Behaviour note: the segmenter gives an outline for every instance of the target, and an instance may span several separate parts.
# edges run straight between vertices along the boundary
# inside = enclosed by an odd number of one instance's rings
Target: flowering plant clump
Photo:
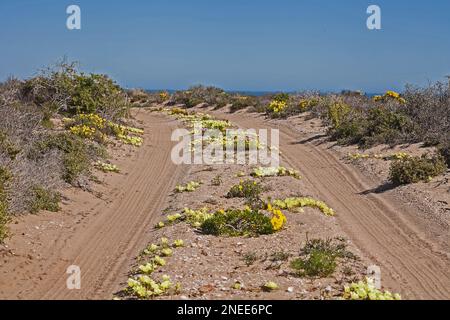
[[[402,152],[399,152],[383,157],[384,160],[401,160],[406,159],[411,157],[411,155],[407,153]]]
[[[383,292],[379,290],[375,287],[374,280],[371,278],[366,278],[365,281],[361,281],[357,283],[353,283],[348,286],[344,287],[344,293],[342,298],[346,300],[401,300],[401,296],[398,294],[393,294],[388,291]]]
[[[382,96],[378,95],[373,97],[373,100],[377,102],[380,101],[385,101],[389,99],[392,99],[397,101],[401,104],[405,104],[406,102],[407,101],[403,98],[402,98],[400,94],[394,91],[385,91],[387,92],[383,95]]]
[[[106,163],[99,161],[97,161],[94,165],[95,167],[104,172],[111,172],[118,173],[120,172],[119,168],[115,165]]]
[[[267,291],[271,291],[278,290],[279,288],[278,284],[272,281],[269,281],[265,283],[262,287],[263,290]]]
[[[124,135],[120,134],[116,136],[119,140],[126,144],[132,145],[138,147],[142,146],[143,140],[141,137],[139,137],[128,135]]]
[[[160,101],[164,102],[168,100],[169,100],[170,96],[168,92],[164,91],[162,92],[160,92],[159,95]]]
[[[289,176],[293,177],[297,179],[301,179],[299,172],[293,169],[289,169],[284,167],[279,166],[281,167],[261,167],[254,169],[254,170],[251,175],[255,177],[263,177],[282,176]]]
[[[308,99],[302,99],[299,104],[299,107],[302,112],[308,111],[316,106],[320,103],[320,100],[317,98],[312,98]]]
[[[270,111],[273,113],[278,114],[284,111],[287,107],[287,102],[285,101],[274,100],[272,101],[271,101],[268,107],[269,111]]]
[[[162,228],[168,225],[174,224],[180,221],[185,218],[182,214],[178,213],[171,215],[167,215],[166,219],[165,221],[161,221],[157,223],[156,228]]]
[[[128,278],[128,285],[125,291],[139,299],[148,299],[170,293],[173,288],[174,292],[179,292],[180,288],[180,284],[173,285],[169,276],[164,275],[158,280],[152,277],[152,274],[159,268],[165,266],[167,262],[160,256],[170,257],[173,253],[171,247],[178,248],[184,245],[183,240],[175,240],[172,246],[167,238],[161,238],[160,244],[151,244],[143,251],[143,255],[149,256],[149,261],[138,266],[138,270],[133,277]]]
[[[190,113],[186,110],[181,108],[171,108],[173,109],[169,109],[168,112],[169,115],[181,115],[186,116]]]
[[[109,134],[114,136],[124,143],[136,146],[141,146],[143,141],[142,137],[137,137],[134,135],[141,135],[145,132],[141,129],[122,125],[109,121],[108,121],[97,114],[78,114],[73,119],[65,118],[64,121],[69,127],[69,132],[86,139],[94,139],[102,143],[106,142],[108,133]]]
[[[297,208],[308,207],[316,208],[320,210],[324,214],[328,216],[334,216],[335,213],[333,209],[327,206],[324,202],[316,200],[312,198],[308,197],[299,197],[295,198],[287,198],[283,200],[277,200],[273,201],[273,206],[282,209],[292,210]]]
[[[173,246],[173,247],[177,248],[185,246],[184,245],[184,241],[180,239],[178,239],[174,241]]]
[[[255,237],[271,234],[275,232],[269,217],[263,213],[257,210],[253,210],[248,207],[242,210],[230,209],[225,211],[223,210],[218,211],[202,223],[201,227],[202,233],[210,235],[236,237],[240,236]]]
[[[356,154],[349,153],[347,157],[351,160],[370,159],[382,159],[387,161],[392,160],[400,160],[410,158],[411,156],[410,154],[403,152],[399,152],[384,156],[380,154],[368,154],[354,153]]]
[[[166,293],[171,289],[173,285],[169,276],[165,275],[162,276],[162,280],[156,281],[147,275],[142,275],[134,279],[132,278],[128,279],[128,290],[139,299],[148,299],[152,297],[160,296]]]
[[[200,187],[201,183],[199,182],[192,181],[184,185],[177,185],[175,189],[175,191],[179,193],[188,192],[193,192],[197,190]]]
[[[184,213],[189,224],[196,228],[200,228],[204,221],[205,221],[213,216],[213,215],[214,214],[209,212],[208,208],[203,208],[199,210],[195,210],[187,208],[184,208]]]
[[[282,211],[278,209],[274,209],[270,203],[267,206],[267,212],[268,210],[271,214],[272,213],[271,223],[274,230],[277,231],[281,230],[285,225],[287,223],[287,219],[286,217],[282,212]]]
[[[86,125],[78,125],[70,127],[70,132],[74,134],[83,138],[89,139],[94,138],[95,135],[97,131],[96,128],[90,127]]]
[[[244,180],[246,181],[240,180],[239,184],[235,185],[231,188],[227,194],[227,198],[240,198],[255,199],[259,198],[259,196],[264,190],[264,189],[259,182],[250,180]]]

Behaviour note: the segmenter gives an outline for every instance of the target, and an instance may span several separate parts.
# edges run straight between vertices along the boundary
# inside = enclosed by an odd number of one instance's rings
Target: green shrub
[[[59,204],[61,200],[61,197],[59,193],[44,188],[40,186],[36,186],[32,188],[33,194],[33,199],[30,204],[30,212],[35,214],[42,210],[45,210],[53,212],[58,212],[60,209]]]
[[[26,81],[23,86],[22,93],[27,98],[47,112],[49,102],[52,101],[52,108],[49,110],[55,110],[73,115],[79,113],[98,113],[111,119],[115,119],[126,115],[130,106],[128,99],[124,91],[112,80],[108,76],[100,74],[87,74],[77,71],[75,63],[62,63],[55,68],[51,69],[44,72],[39,76]]]
[[[6,237],[7,238],[9,234],[8,230],[7,225],[10,222],[10,218],[8,214],[8,208],[6,190],[6,186],[7,182],[12,178],[9,172],[6,168],[0,167],[0,243],[2,243]]]
[[[420,157],[409,157],[397,160],[392,163],[390,167],[390,180],[395,184],[401,184],[399,185],[415,183],[422,181],[428,181],[434,177],[444,173],[447,168],[446,163],[441,155],[431,157],[424,155]]]
[[[21,149],[14,144],[10,140],[6,134],[0,130],[0,152],[4,152],[10,159],[14,160],[19,153],[20,153]]]
[[[260,195],[264,190],[264,189],[260,183],[256,181],[248,180],[244,180],[246,181],[242,181],[238,184],[233,186],[229,191],[226,196],[228,198],[245,198],[248,200],[255,199],[259,199]]]
[[[248,267],[254,264],[258,259],[258,254],[255,252],[248,252],[243,255],[241,259],[246,265]]]
[[[403,112],[388,110],[382,107],[376,107],[368,110],[366,118],[366,126],[361,143],[363,146],[368,147],[378,144],[386,143],[387,144],[395,144],[404,141],[404,137],[408,136],[413,129],[413,125],[410,119]]]
[[[448,167],[450,167],[450,138],[449,140],[445,142],[439,147],[439,151],[442,156],[445,160]]]
[[[335,272],[336,266],[336,257],[330,253],[317,250],[313,250],[307,258],[298,258],[291,262],[291,267],[297,271],[300,276],[317,277],[325,277],[329,276]]]
[[[337,265],[337,258],[348,258],[355,259],[356,257],[346,249],[346,244],[344,240],[339,238],[334,239],[313,239],[311,240],[307,239],[305,246],[300,250],[300,257],[291,262],[291,266],[300,276],[317,277],[327,277],[334,273]]]
[[[256,237],[260,235],[265,235],[275,233],[269,217],[256,210],[244,209],[246,210],[229,210],[224,213],[219,212],[214,214],[214,215],[202,223],[201,228],[202,232],[206,234],[218,236],[230,236],[234,237],[239,236],[245,236]]]
[[[211,185],[214,186],[220,186],[223,182],[221,175],[216,175],[211,181]]]
[[[257,108],[260,106],[260,102],[257,97],[250,96],[246,96],[236,95],[238,96],[234,96],[231,100],[231,104],[230,111],[233,112],[244,109],[248,107],[252,107]]]
[[[177,91],[171,98],[171,104],[182,104],[186,106],[186,108],[191,108],[203,103],[204,103],[210,106],[216,106],[216,108],[221,108],[228,104],[230,100],[229,95],[222,89],[211,86],[207,87],[200,85],[192,87],[185,91]]]
[[[348,105],[344,103],[337,101],[330,103],[328,106],[327,116],[330,122],[333,129],[339,129],[340,127],[352,110],[352,108]]]
[[[95,147],[90,147],[90,145],[81,138],[71,133],[61,133],[49,136],[48,138],[42,141],[38,142],[36,148],[30,156],[33,157],[38,157],[53,149],[56,149],[62,152],[63,156],[63,163],[65,171],[63,175],[64,180],[69,183],[74,183],[79,176],[89,172],[90,162],[94,155],[92,153],[101,152]]]
[[[287,103],[289,99],[289,97],[290,97],[288,93],[279,93],[275,95],[274,95],[272,99],[273,100],[280,102],[284,102]]]

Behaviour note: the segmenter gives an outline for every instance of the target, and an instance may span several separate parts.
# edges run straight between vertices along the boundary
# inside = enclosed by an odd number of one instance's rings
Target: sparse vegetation
[[[244,198],[250,201],[259,199],[261,194],[264,190],[264,188],[259,182],[251,180],[241,180],[239,184],[235,185],[231,188],[227,194],[228,199],[229,198]]]
[[[247,252],[249,253],[245,253],[242,257],[242,260],[246,265],[248,267],[252,265],[258,260],[258,256],[257,253],[253,252]]]
[[[442,156],[439,155],[431,156],[424,155],[420,157],[409,157],[397,160],[392,163],[390,169],[390,179],[393,183],[401,185],[415,183],[422,181],[426,182],[443,173],[447,170],[447,166]]]
[[[214,186],[220,186],[222,183],[223,182],[222,179],[221,175],[218,175],[214,177],[211,181],[211,185]]]
[[[5,225],[12,215],[28,212],[36,213],[40,210],[58,211],[59,195],[58,190],[66,183],[87,189],[91,177],[90,172],[93,162],[107,156],[105,146],[110,135],[125,143],[136,145],[142,144],[142,138],[136,136],[142,134],[142,130],[122,125],[122,117],[127,116],[130,105],[128,96],[115,82],[105,75],[95,74],[86,74],[77,70],[76,64],[64,62],[42,71],[37,76],[23,81],[12,78],[0,84],[0,146],[0,168],[7,168],[10,175],[6,184],[2,184],[0,216],[0,237],[4,238],[6,229]]]
[[[200,182],[192,181],[190,182],[189,182],[185,185],[177,185],[175,189],[175,191],[179,193],[188,192],[193,192],[197,190],[200,186],[201,184]]]
[[[230,96],[226,92],[221,89],[213,87],[206,87],[201,85],[192,87],[188,90],[184,91],[178,91],[171,97],[170,104],[183,104],[186,108],[191,108],[203,103],[212,106],[219,108],[226,106],[230,101]]]
[[[201,229],[203,233],[218,236],[233,236],[231,237],[241,236],[258,237],[256,236],[270,234],[275,232],[271,223],[270,218],[260,212],[249,209],[242,210],[229,210],[223,213],[219,212],[216,213],[201,224]]]
[[[357,283],[353,283],[348,286],[345,286],[344,290],[343,299],[348,300],[401,300],[401,296],[398,294],[392,294],[391,292],[387,291],[384,292],[376,288],[375,285],[374,280],[370,278],[366,278],[365,280]]]
[[[8,235],[8,229],[7,224],[10,220],[10,217],[8,215],[8,205],[6,195],[6,186],[8,182],[11,178],[10,174],[6,168],[0,166],[0,242],[1,244]]]
[[[53,212],[58,212],[60,209],[59,204],[61,197],[59,193],[54,191],[48,190],[40,186],[37,186],[33,188],[34,197],[30,204],[30,212],[35,214],[42,210],[45,210]]]
[[[81,113],[95,113],[112,120],[117,119],[126,115],[130,106],[125,92],[112,80],[108,76],[100,74],[86,74],[77,70],[76,63],[69,63],[63,62],[56,66],[42,71],[40,75],[24,82],[21,88],[21,93],[27,100],[40,107],[52,102],[52,109],[56,111],[73,115]]]
[[[291,266],[300,276],[317,277],[327,277],[333,274],[336,268],[338,258],[355,258],[351,252],[347,251],[345,242],[341,239],[307,239],[305,246],[300,250],[300,257],[292,261]]]

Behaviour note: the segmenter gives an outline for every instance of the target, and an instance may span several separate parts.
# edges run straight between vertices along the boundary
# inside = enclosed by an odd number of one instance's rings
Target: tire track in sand
[[[170,158],[172,144],[170,137],[173,129],[177,128],[177,123],[167,117],[146,111],[141,110],[136,113],[136,118],[142,121],[145,130],[144,139],[144,144],[139,150],[131,172],[123,179],[118,193],[114,195],[111,203],[91,208],[91,213],[88,217],[84,227],[77,230],[63,240],[64,245],[47,258],[45,265],[45,277],[19,294],[21,298],[42,299],[111,299],[113,293],[120,289],[119,282],[126,279],[126,274],[133,259],[146,244],[146,236],[160,215],[167,196],[173,189],[176,183],[187,172],[187,168],[173,164]],[[78,265],[81,270],[81,290],[68,290],[66,284],[67,277],[66,270],[69,265]],[[89,207],[82,210],[89,211]]]
[[[243,128],[280,128],[280,149],[287,164],[299,170],[306,181],[320,197],[337,211],[337,221],[348,236],[373,263],[381,267],[383,285],[390,290],[402,293],[404,298],[417,299],[450,299],[450,262],[448,253],[434,240],[429,230],[438,231],[442,234],[448,234],[448,229],[438,226],[429,227],[434,221],[421,219],[415,208],[407,205],[392,194],[385,193],[381,194],[366,193],[379,186],[350,166],[339,160],[331,151],[311,143],[298,143],[305,138],[293,128],[265,120],[259,116],[242,114],[219,114]]]

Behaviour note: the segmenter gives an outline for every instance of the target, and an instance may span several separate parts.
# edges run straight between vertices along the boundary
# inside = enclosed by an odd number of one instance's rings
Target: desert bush
[[[201,226],[202,233],[218,236],[230,236],[234,237],[239,236],[245,236],[256,237],[260,235],[265,235],[275,233],[270,218],[257,210],[245,209],[243,210],[229,210],[225,212],[218,212],[203,222]]]
[[[341,239],[307,239],[305,246],[300,250],[300,257],[291,262],[291,266],[300,276],[317,277],[327,277],[334,273],[337,265],[337,258],[355,258],[349,251],[347,251],[345,242]]]
[[[257,253],[255,252],[248,252],[244,254],[243,255],[241,259],[246,265],[248,267],[254,264],[258,259],[259,258]]]
[[[0,136],[0,166],[6,166],[12,175],[8,188],[8,210],[9,214],[25,213],[29,208],[29,202],[33,196],[32,187],[38,184],[43,184],[50,188],[55,188],[60,186],[61,159],[59,153],[50,153],[37,159],[31,159],[27,156],[36,143],[48,136],[50,131],[41,124],[44,116],[38,107],[31,105],[26,105],[19,101],[7,98],[8,102],[0,106]]]
[[[139,105],[147,103],[150,99],[150,95],[148,93],[141,89],[133,89],[128,91],[127,90],[127,94],[131,103],[134,105]]]
[[[42,107],[46,104],[51,103],[57,111],[73,115],[79,113],[97,113],[109,119],[116,119],[126,115],[130,106],[126,93],[111,79],[108,76],[100,74],[86,74],[77,70],[75,63],[61,63],[54,67],[42,71],[40,75],[24,82],[22,89],[22,96],[28,101]]]
[[[438,155],[432,156],[424,155],[420,157],[409,157],[394,161],[390,167],[390,171],[389,178],[393,183],[402,185],[403,184],[407,184],[416,183],[422,181],[428,181],[432,178],[445,172],[447,168],[446,164],[442,156]]]
[[[407,141],[412,142],[417,142],[411,139],[414,128],[414,125],[412,121],[404,112],[389,110],[383,107],[375,107],[368,110],[365,119],[365,127],[360,140],[360,146],[369,147],[378,144],[388,144],[392,145],[402,143]]]
[[[136,89],[128,91],[128,95],[133,106],[138,107],[147,107],[151,106],[155,104],[165,104],[170,100],[170,96],[169,92],[165,91],[154,91],[148,92],[141,89]]]
[[[413,139],[416,140],[424,141],[429,145],[445,144],[446,140],[450,140],[450,89],[448,85],[440,82],[438,82],[425,88],[420,88],[411,86],[407,86],[404,95],[406,103],[403,107],[404,110],[414,122],[417,126]]]
[[[448,167],[450,168],[450,137],[449,139],[441,143],[439,147],[439,151],[442,156],[445,160]]]
[[[274,95],[272,99],[274,101],[283,102],[287,103],[289,101],[290,95],[287,93],[278,93]]]
[[[216,175],[211,181],[211,185],[214,186],[220,186],[223,182],[221,175]]]
[[[65,133],[52,134],[45,139],[38,142],[28,155],[32,159],[38,159],[44,156],[49,152],[56,149],[62,153],[62,160],[64,168],[64,172],[62,178],[69,183],[74,184],[80,176],[88,174],[90,167],[90,162],[97,156],[101,155],[101,149],[85,141],[81,138],[73,134],[64,132]]]
[[[300,276],[316,277],[317,276],[321,277],[325,277],[329,276],[335,272],[336,266],[336,260],[335,256],[325,251],[313,250],[307,258],[298,258],[291,262],[291,267],[297,271]]]
[[[322,111],[321,116],[329,126],[329,132],[332,138],[342,144],[359,144],[360,147],[367,148],[379,144],[386,144],[393,145],[406,142],[417,142],[412,139],[415,128],[415,124],[405,111],[399,108],[399,104],[394,101],[390,101],[384,104],[380,104],[358,97],[351,96],[344,99],[338,98],[331,98],[326,102],[327,110],[326,114]]]
[[[170,104],[184,104],[187,108],[191,108],[203,103],[204,103],[210,106],[216,106],[217,108],[221,108],[225,106],[229,103],[230,99],[228,94],[222,89],[210,86],[208,87],[200,85],[189,88],[191,89],[184,91],[178,91],[173,94],[170,100]]]
[[[231,112],[235,112],[249,107],[252,107],[256,109],[260,108],[261,104],[258,98],[254,96],[235,95],[231,97],[231,102],[230,100],[231,105],[230,110]]]
[[[2,152],[9,156],[9,157],[13,161],[20,152],[22,150],[12,142],[6,134],[0,130],[0,152]]]
[[[35,214],[42,210],[48,210],[46,211],[56,212],[60,210],[59,204],[61,197],[59,193],[45,188],[41,186],[34,186],[33,191],[34,197],[30,203],[30,207],[29,212]]]
[[[6,191],[6,186],[8,182],[11,178],[11,174],[9,172],[6,168],[0,166],[0,243],[2,243],[9,233],[8,232],[7,224],[10,220],[8,213],[8,207]]]
[[[240,181],[240,183],[231,187],[231,188],[225,197],[230,198],[245,198],[250,200],[251,199],[258,199],[264,190],[263,186],[259,182],[250,180],[243,180],[245,181]]]

